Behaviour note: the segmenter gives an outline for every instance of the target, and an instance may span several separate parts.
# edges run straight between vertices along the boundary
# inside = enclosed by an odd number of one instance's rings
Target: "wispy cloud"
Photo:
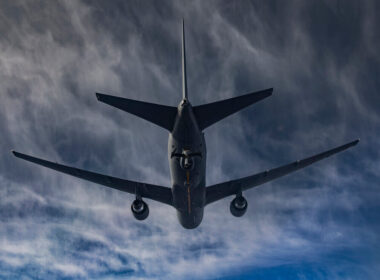
[[[190,3],[101,1],[28,3],[13,1],[0,4],[0,90],[1,94],[0,111],[0,277],[7,278],[137,278],[215,278],[224,276],[262,273],[270,278],[269,268],[280,273],[279,267],[289,267],[296,277],[323,279],[354,279],[359,274],[376,280],[378,256],[379,162],[378,157],[379,113],[378,84],[379,62],[376,11],[379,6],[372,0],[358,7],[353,1],[347,4],[292,1],[285,3],[194,1]],[[229,198],[208,206],[201,227],[191,231],[184,230],[178,223],[174,209],[150,201],[151,215],[146,222],[134,221],[129,209],[133,198],[129,195],[40,168],[13,158],[9,152],[11,148],[56,161],[129,179],[170,185],[166,151],[167,133],[154,125],[98,103],[94,95],[96,91],[175,106],[180,97],[180,19],[183,15],[186,21],[190,99],[195,105],[274,86],[274,96],[206,130],[208,150],[207,182],[211,184],[261,171],[329,148],[360,136],[363,140],[356,148],[316,166],[246,193],[249,203],[248,213],[242,219],[234,219],[229,212]]]

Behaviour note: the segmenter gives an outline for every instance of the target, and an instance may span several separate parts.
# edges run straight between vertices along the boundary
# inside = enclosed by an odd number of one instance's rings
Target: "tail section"
[[[168,131],[172,131],[172,130],[177,113],[177,108],[175,107],[168,106],[150,103],[133,100],[114,96],[97,93],[96,94],[97,99],[102,102],[137,116],[155,124],[168,130]]]
[[[171,132],[172,131],[177,114],[177,108],[169,106],[162,105],[138,101],[99,93],[96,93],[97,99],[102,102],[115,107],[144,119],[166,129]],[[236,112],[271,95],[273,90],[272,88],[233,98],[198,106],[193,107],[193,111],[198,123],[199,128],[203,130],[215,123]],[[188,95],[186,73],[185,31],[183,19],[182,24],[182,96],[184,100],[188,100]]]
[[[168,106],[138,101],[99,93],[96,93],[97,100],[102,102],[137,116],[155,124],[166,129],[171,132],[177,115],[177,108],[175,107]],[[187,100],[188,97],[187,92],[186,65],[185,38],[184,19],[182,22],[182,97]]]
[[[273,91],[273,88],[260,91],[233,98],[228,99],[216,102],[198,106],[193,107],[194,113],[198,122],[199,128],[202,130],[223,119],[228,116],[233,114],[244,108],[265,98],[271,95]]]
[[[187,99],[188,98],[187,91],[187,87],[186,70],[186,62],[185,43],[185,34],[184,23],[184,19],[182,22],[182,91],[183,99]]]

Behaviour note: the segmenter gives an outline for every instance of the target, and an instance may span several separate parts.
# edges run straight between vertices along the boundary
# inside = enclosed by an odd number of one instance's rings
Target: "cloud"
[[[376,279],[378,258],[378,150],[379,120],[376,75],[379,71],[376,33],[375,2],[367,1],[359,10],[354,2],[342,6],[337,3],[269,2],[265,4],[246,2],[232,3],[195,1],[185,4],[177,2],[139,3],[93,1],[24,3],[14,1],[3,4],[0,13],[0,81],[1,100],[0,105],[0,187],[0,276],[4,278],[137,278],[213,278],[260,273],[267,279],[276,278],[268,271],[287,267],[298,278],[307,277],[339,279],[364,275],[369,279]],[[183,14],[186,22],[190,100],[195,105],[270,87],[276,88],[273,96],[213,126],[205,132],[208,149],[207,183],[211,184],[252,174],[329,148],[360,136],[363,140],[357,147],[325,162],[246,193],[249,203],[248,213],[242,219],[235,219],[228,213],[230,198],[208,206],[201,227],[191,231],[184,230],[178,223],[174,209],[154,202],[149,203],[152,215],[144,222],[134,221],[129,209],[133,198],[129,195],[40,168],[13,158],[9,152],[11,148],[52,160],[129,179],[171,185],[167,163],[167,133],[154,125],[97,102],[93,92],[101,92],[175,106],[180,98],[180,19]]]

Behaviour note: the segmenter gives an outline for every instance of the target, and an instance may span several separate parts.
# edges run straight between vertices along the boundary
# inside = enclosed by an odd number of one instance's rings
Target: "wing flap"
[[[316,162],[354,146],[359,142],[359,139],[346,144],[310,157],[300,160],[269,170],[250,176],[214,185],[206,188],[206,205],[216,201],[237,193],[260,185],[286,175],[293,172],[306,167]]]
[[[122,179],[89,171],[73,167],[63,165],[38,158],[34,157],[14,151],[11,152],[17,157],[36,164],[61,172],[75,177],[95,183],[115,189],[125,192],[133,194],[139,193],[143,197],[158,201],[172,206],[172,196],[171,189],[166,187],[143,183]]]

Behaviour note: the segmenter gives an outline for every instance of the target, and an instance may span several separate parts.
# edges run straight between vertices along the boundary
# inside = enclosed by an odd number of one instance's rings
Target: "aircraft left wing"
[[[63,165],[38,158],[34,157],[14,151],[11,152],[17,157],[43,166],[60,172],[92,182],[112,188],[125,192],[139,195],[143,197],[167,204],[172,206],[172,193],[170,188],[161,186],[137,182],[131,181],[97,173]]]
[[[206,188],[206,205],[216,201],[224,198],[228,196],[237,194],[243,191],[260,185],[278,178],[308,166],[318,161],[337,153],[345,150],[355,145],[359,142],[359,139],[356,140],[341,146],[335,148],[301,160],[298,160],[289,164],[281,166],[277,168],[269,170],[250,176],[214,185]]]

